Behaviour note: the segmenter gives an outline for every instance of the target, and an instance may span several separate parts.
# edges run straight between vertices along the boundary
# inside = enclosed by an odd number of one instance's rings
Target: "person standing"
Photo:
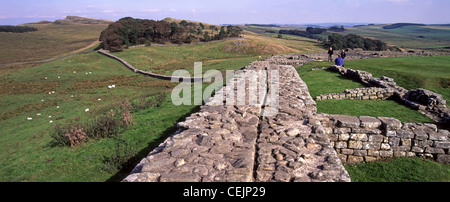
[[[330,62],[334,61],[332,59],[333,53],[333,49],[334,48],[330,47],[328,53],[328,61]]]
[[[345,60],[346,54],[345,49],[342,49],[341,54],[341,58]]]

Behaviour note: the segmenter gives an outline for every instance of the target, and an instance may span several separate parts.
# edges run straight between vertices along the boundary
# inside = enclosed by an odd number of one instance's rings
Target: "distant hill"
[[[394,24],[383,26],[383,29],[393,29],[400,28],[406,26],[426,26],[425,24],[409,23],[396,23]]]
[[[74,16],[68,16],[63,20],[56,20],[54,23],[60,22],[64,23],[65,22],[72,22],[84,24],[110,24],[114,22],[114,21],[105,20],[101,19],[97,19]]]
[[[64,19],[60,20],[56,20],[53,22],[44,20],[44,21],[37,22],[31,23],[26,23],[29,24],[71,24],[75,23],[82,24],[103,24],[105,25],[113,23],[114,21],[105,20],[101,19],[97,19],[81,17],[77,16],[68,16]]]

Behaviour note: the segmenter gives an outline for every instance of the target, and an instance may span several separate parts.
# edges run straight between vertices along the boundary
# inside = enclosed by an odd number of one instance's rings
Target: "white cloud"
[[[173,12],[177,12],[177,10],[173,8],[171,8],[170,11]]]

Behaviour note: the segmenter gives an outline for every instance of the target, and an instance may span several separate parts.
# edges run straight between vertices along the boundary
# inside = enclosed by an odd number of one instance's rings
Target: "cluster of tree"
[[[306,32],[310,34],[321,34],[326,31],[328,30],[324,28],[317,28],[311,27],[307,27]]]
[[[17,26],[5,25],[1,25],[0,28],[0,32],[6,32],[21,33],[35,31],[39,30],[38,29],[34,27],[24,26]]]
[[[345,28],[343,26],[337,27],[339,26],[333,26],[331,27],[330,28],[329,26],[328,31],[337,32],[341,32],[345,31]]]
[[[308,38],[315,39],[321,41],[323,40],[322,37],[318,36],[315,34],[311,34],[311,33],[307,31],[297,30],[279,30],[279,34],[284,34],[295,35]]]
[[[366,38],[359,36],[355,34],[349,34],[344,36],[336,33],[332,34],[328,36],[328,41],[323,42],[324,49],[325,48],[331,47],[336,50],[340,49],[355,48],[362,48],[363,50],[380,51],[384,51],[388,49],[387,45],[383,41]]]
[[[179,23],[175,22],[159,21],[143,19],[136,19],[129,17],[121,19],[118,21],[109,25],[101,34],[99,40],[103,42],[103,48],[112,51],[121,51],[124,47],[128,47],[134,45],[157,43],[174,43],[178,44],[185,43],[189,43],[197,41],[203,41],[207,42],[213,40],[220,40],[227,37],[239,37],[243,31],[238,27],[229,25],[227,26],[222,26],[219,28],[213,25],[207,27],[201,23],[197,24],[197,23],[188,22],[184,20]]]
[[[427,26],[424,24],[408,23],[396,23],[394,24],[383,26],[383,29],[393,29],[400,28],[404,26]]]

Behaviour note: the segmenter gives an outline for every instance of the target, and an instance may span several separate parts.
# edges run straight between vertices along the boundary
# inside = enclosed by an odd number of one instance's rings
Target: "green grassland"
[[[136,74],[126,68],[119,62],[95,52],[78,55],[30,68],[23,68],[12,71],[5,71],[0,81],[1,106],[0,133],[0,181],[94,181],[119,180],[131,171],[125,170],[111,172],[105,171],[105,158],[114,154],[114,145],[119,141],[113,138],[93,139],[76,148],[52,146],[50,134],[56,124],[66,125],[75,119],[90,120],[115,108],[124,99],[132,103],[138,102],[140,98],[147,97],[151,99],[153,95],[162,92],[168,94],[177,84]],[[159,73],[169,73],[177,68],[192,69],[194,61],[201,61],[205,63],[204,72],[208,69],[216,69],[223,72],[229,69],[238,69],[257,59],[256,52],[246,53],[224,52],[222,42],[181,46],[164,46],[144,47],[129,49],[117,54],[123,57],[138,68],[145,69],[147,60],[148,55],[158,63]],[[153,107],[132,113],[134,125],[120,134],[118,138],[136,146],[137,153],[133,161],[138,161],[144,157],[163,140],[176,131],[176,123],[198,109],[197,106],[176,106],[168,99],[158,107]],[[107,86],[115,84],[116,88],[108,90]],[[147,55],[146,52],[157,53]],[[29,116],[33,120],[26,120]]]
[[[391,100],[382,100],[384,101],[376,100],[322,100],[317,102],[317,110],[319,113],[340,114],[355,116],[391,117],[396,118],[403,122],[425,122],[429,123],[433,122],[430,118],[395,101]],[[366,86],[348,79],[336,73],[327,71],[311,71],[311,68],[317,68],[327,64],[326,62],[311,62],[301,67],[297,68],[300,77],[305,81],[308,86],[310,93],[313,98],[321,94],[344,92],[345,89],[363,88]]]
[[[349,164],[345,166],[353,182],[450,182],[450,165],[446,164],[443,164],[432,161],[419,158],[396,158],[389,160],[376,162],[364,163],[353,165]]]
[[[98,40],[99,33],[109,25],[103,24],[89,24],[71,23],[59,24],[47,23],[45,24],[26,24],[24,25],[38,28],[39,31],[22,33],[12,33],[0,32],[0,43],[2,47],[0,50],[0,64],[4,64],[31,61],[42,60],[54,57],[63,54],[78,50],[89,45]]]
[[[344,34],[349,33],[353,33],[365,37],[375,38],[386,42],[389,44],[398,46],[401,48],[430,49],[441,49],[449,46],[450,42],[450,27],[444,26],[406,26],[394,29],[385,29],[381,28],[385,25],[374,25],[370,26],[366,26],[349,28],[345,28]]]

